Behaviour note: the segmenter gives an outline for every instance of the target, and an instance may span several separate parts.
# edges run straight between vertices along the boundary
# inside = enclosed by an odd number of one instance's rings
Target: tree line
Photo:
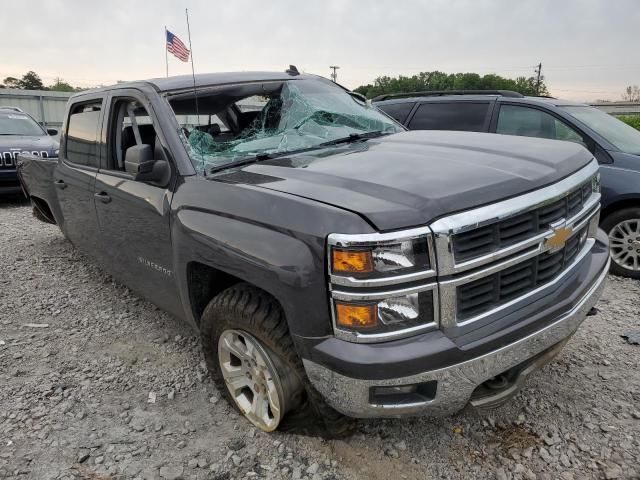
[[[494,74],[480,75],[476,73],[457,73],[449,74],[439,71],[423,72],[416,75],[392,77],[386,76],[377,77],[372,84],[362,85],[354,90],[364,95],[368,98],[373,98],[379,95],[385,94],[404,93],[426,91],[457,90],[510,90],[518,92],[524,95],[550,95],[542,75],[539,80],[535,77],[518,77],[514,79],[507,78]]]
[[[56,78],[56,82],[46,87],[39,75],[33,71],[29,71],[20,78],[12,77],[6,77],[0,85],[0,88],[6,88],[32,90],[45,90],[67,92],[73,92],[83,90],[82,88],[74,87],[60,78]]]

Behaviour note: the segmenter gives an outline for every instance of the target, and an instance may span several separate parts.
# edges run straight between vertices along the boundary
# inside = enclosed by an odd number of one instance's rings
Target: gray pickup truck
[[[291,69],[284,73],[249,72],[154,79],[83,92],[70,98],[62,131],[59,159],[21,155],[18,174],[39,219],[57,224],[70,242],[128,287],[199,330],[206,361],[217,387],[248,420],[264,431],[290,428],[336,436],[349,430],[351,418],[449,414],[469,405],[490,409],[511,397],[529,374],[555,356],[592,309],[601,293],[609,264],[608,239],[598,228],[600,201],[598,164],[586,149],[573,143],[475,133],[408,131],[354,94],[328,80]]]

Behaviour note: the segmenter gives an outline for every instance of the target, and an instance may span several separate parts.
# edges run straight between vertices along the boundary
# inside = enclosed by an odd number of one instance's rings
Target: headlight
[[[400,232],[353,235],[332,234],[328,238],[328,267],[330,278],[331,304],[335,333],[338,337],[357,342],[382,341],[409,335],[437,326],[437,299],[431,233],[427,227]]]
[[[404,238],[394,239],[388,234],[355,236],[349,235],[330,235],[329,240],[329,265],[331,276],[351,277],[356,280],[381,278],[427,271],[431,271],[431,262],[429,254],[430,235],[424,233]]]
[[[344,338],[359,341],[379,341],[385,337],[392,338],[396,337],[401,333],[407,334],[436,326],[435,315],[435,289],[431,286],[425,286],[402,291],[398,293],[360,295],[349,292],[333,291],[333,297],[334,319],[336,332]]]

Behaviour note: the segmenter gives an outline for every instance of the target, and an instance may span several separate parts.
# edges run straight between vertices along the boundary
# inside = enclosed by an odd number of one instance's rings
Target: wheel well
[[[199,325],[201,316],[205,308],[211,299],[219,293],[233,285],[242,281],[238,278],[210,266],[197,262],[190,262],[187,267],[187,275],[191,308],[195,319]]]
[[[46,201],[40,198],[31,196],[31,200],[33,207],[39,211],[39,212],[49,223],[56,224],[55,218],[54,217],[49,206]]]
[[[640,198],[628,198],[613,203],[608,205],[602,211],[600,217],[600,222],[604,221],[608,216],[614,212],[625,208],[640,207]]]

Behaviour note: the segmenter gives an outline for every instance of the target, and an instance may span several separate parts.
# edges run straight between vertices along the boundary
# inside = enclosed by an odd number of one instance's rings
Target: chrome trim
[[[555,278],[531,291],[508,302],[499,305],[492,309],[470,318],[460,321],[457,320],[457,287],[491,274],[502,269],[507,268],[518,263],[509,261],[500,264],[500,268],[491,269],[492,271],[488,273],[483,272],[479,275],[475,273],[461,278],[444,282],[440,282],[440,292],[443,309],[440,316],[440,324],[443,328],[462,327],[491,316],[502,310],[524,301],[557,284],[563,279],[589,254],[595,243],[595,239],[588,237],[585,244],[572,263],[568,266]],[[530,258],[536,255],[530,255],[526,258]]]
[[[432,234],[430,227],[421,227],[406,230],[383,233],[355,234],[340,234],[334,233],[329,235],[327,241],[328,248],[327,255],[327,266],[331,284],[342,286],[365,287],[380,287],[422,280],[436,276],[435,266],[436,262]],[[424,236],[426,240],[430,269],[421,271],[361,279],[345,275],[337,275],[332,273],[331,256],[331,247],[343,247],[380,246],[414,239]]]
[[[434,244],[437,257],[439,275],[444,276],[477,267],[514,253],[520,248],[528,248],[530,240],[508,247],[502,251],[494,252],[479,258],[456,264],[451,243],[453,235],[485,226],[543,206],[562,198],[570,191],[587,182],[598,172],[598,164],[595,159],[576,173],[554,184],[514,198],[466,211],[443,218],[430,225],[434,235]],[[578,215],[583,214],[600,201],[600,194],[594,191],[589,200]]]
[[[428,227],[420,227],[410,229],[391,232],[381,233],[376,232],[365,234],[345,234],[333,233],[328,236],[328,244],[331,246],[349,247],[356,246],[360,246],[364,244],[371,245],[379,245],[399,242],[412,239],[418,236],[431,234],[431,229]]]
[[[308,377],[313,385],[333,408],[348,416],[363,418],[408,416],[413,415],[449,415],[462,409],[471,399],[474,390],[485,381],[549,349],[570,337],[582,323],[590,309],[596,304],[603,291],[610,262],[608,258],[598,278],[587,290],[577,305],[566,313],[558,317],[552,324],[521,339],[486,354],[455,365],[436,370],[427,371],[406,377],[375,380],[367,380],[348,377],[333,371],[308,359],[303,359],[303,364]],[[370,403],[369,395],[371,387],[409,385],[437,380],[438,384],[436,397],[431,401],[416,403],[384,405]]]
[[[412,282],[426,279],[434,277],[436,273],[434,269],[387,277],[364,279],[358,279],[351,277],[330,274],[330,282],[335,285],[342,286],[365,287],[380,287]]]
[[[341,339],[352,342],[361,343],[369,343],[389,341],[404,338],[431,330],[437,329],[439,321],[439,301],[438,286],[436,282],[431,284],[402,289],[392,290],[381,292],[370,292],[332,291],[332,298],[330,299],[331,317],[335,337]],[[389,332],[374,334],[365,334],[358,332],[350,331],[339,328],[336,323],[334,300],[349,301],[373,301],[378,300],[416,293],[431,291],[433,300],[433,321],[431,322],[400,330]]]

